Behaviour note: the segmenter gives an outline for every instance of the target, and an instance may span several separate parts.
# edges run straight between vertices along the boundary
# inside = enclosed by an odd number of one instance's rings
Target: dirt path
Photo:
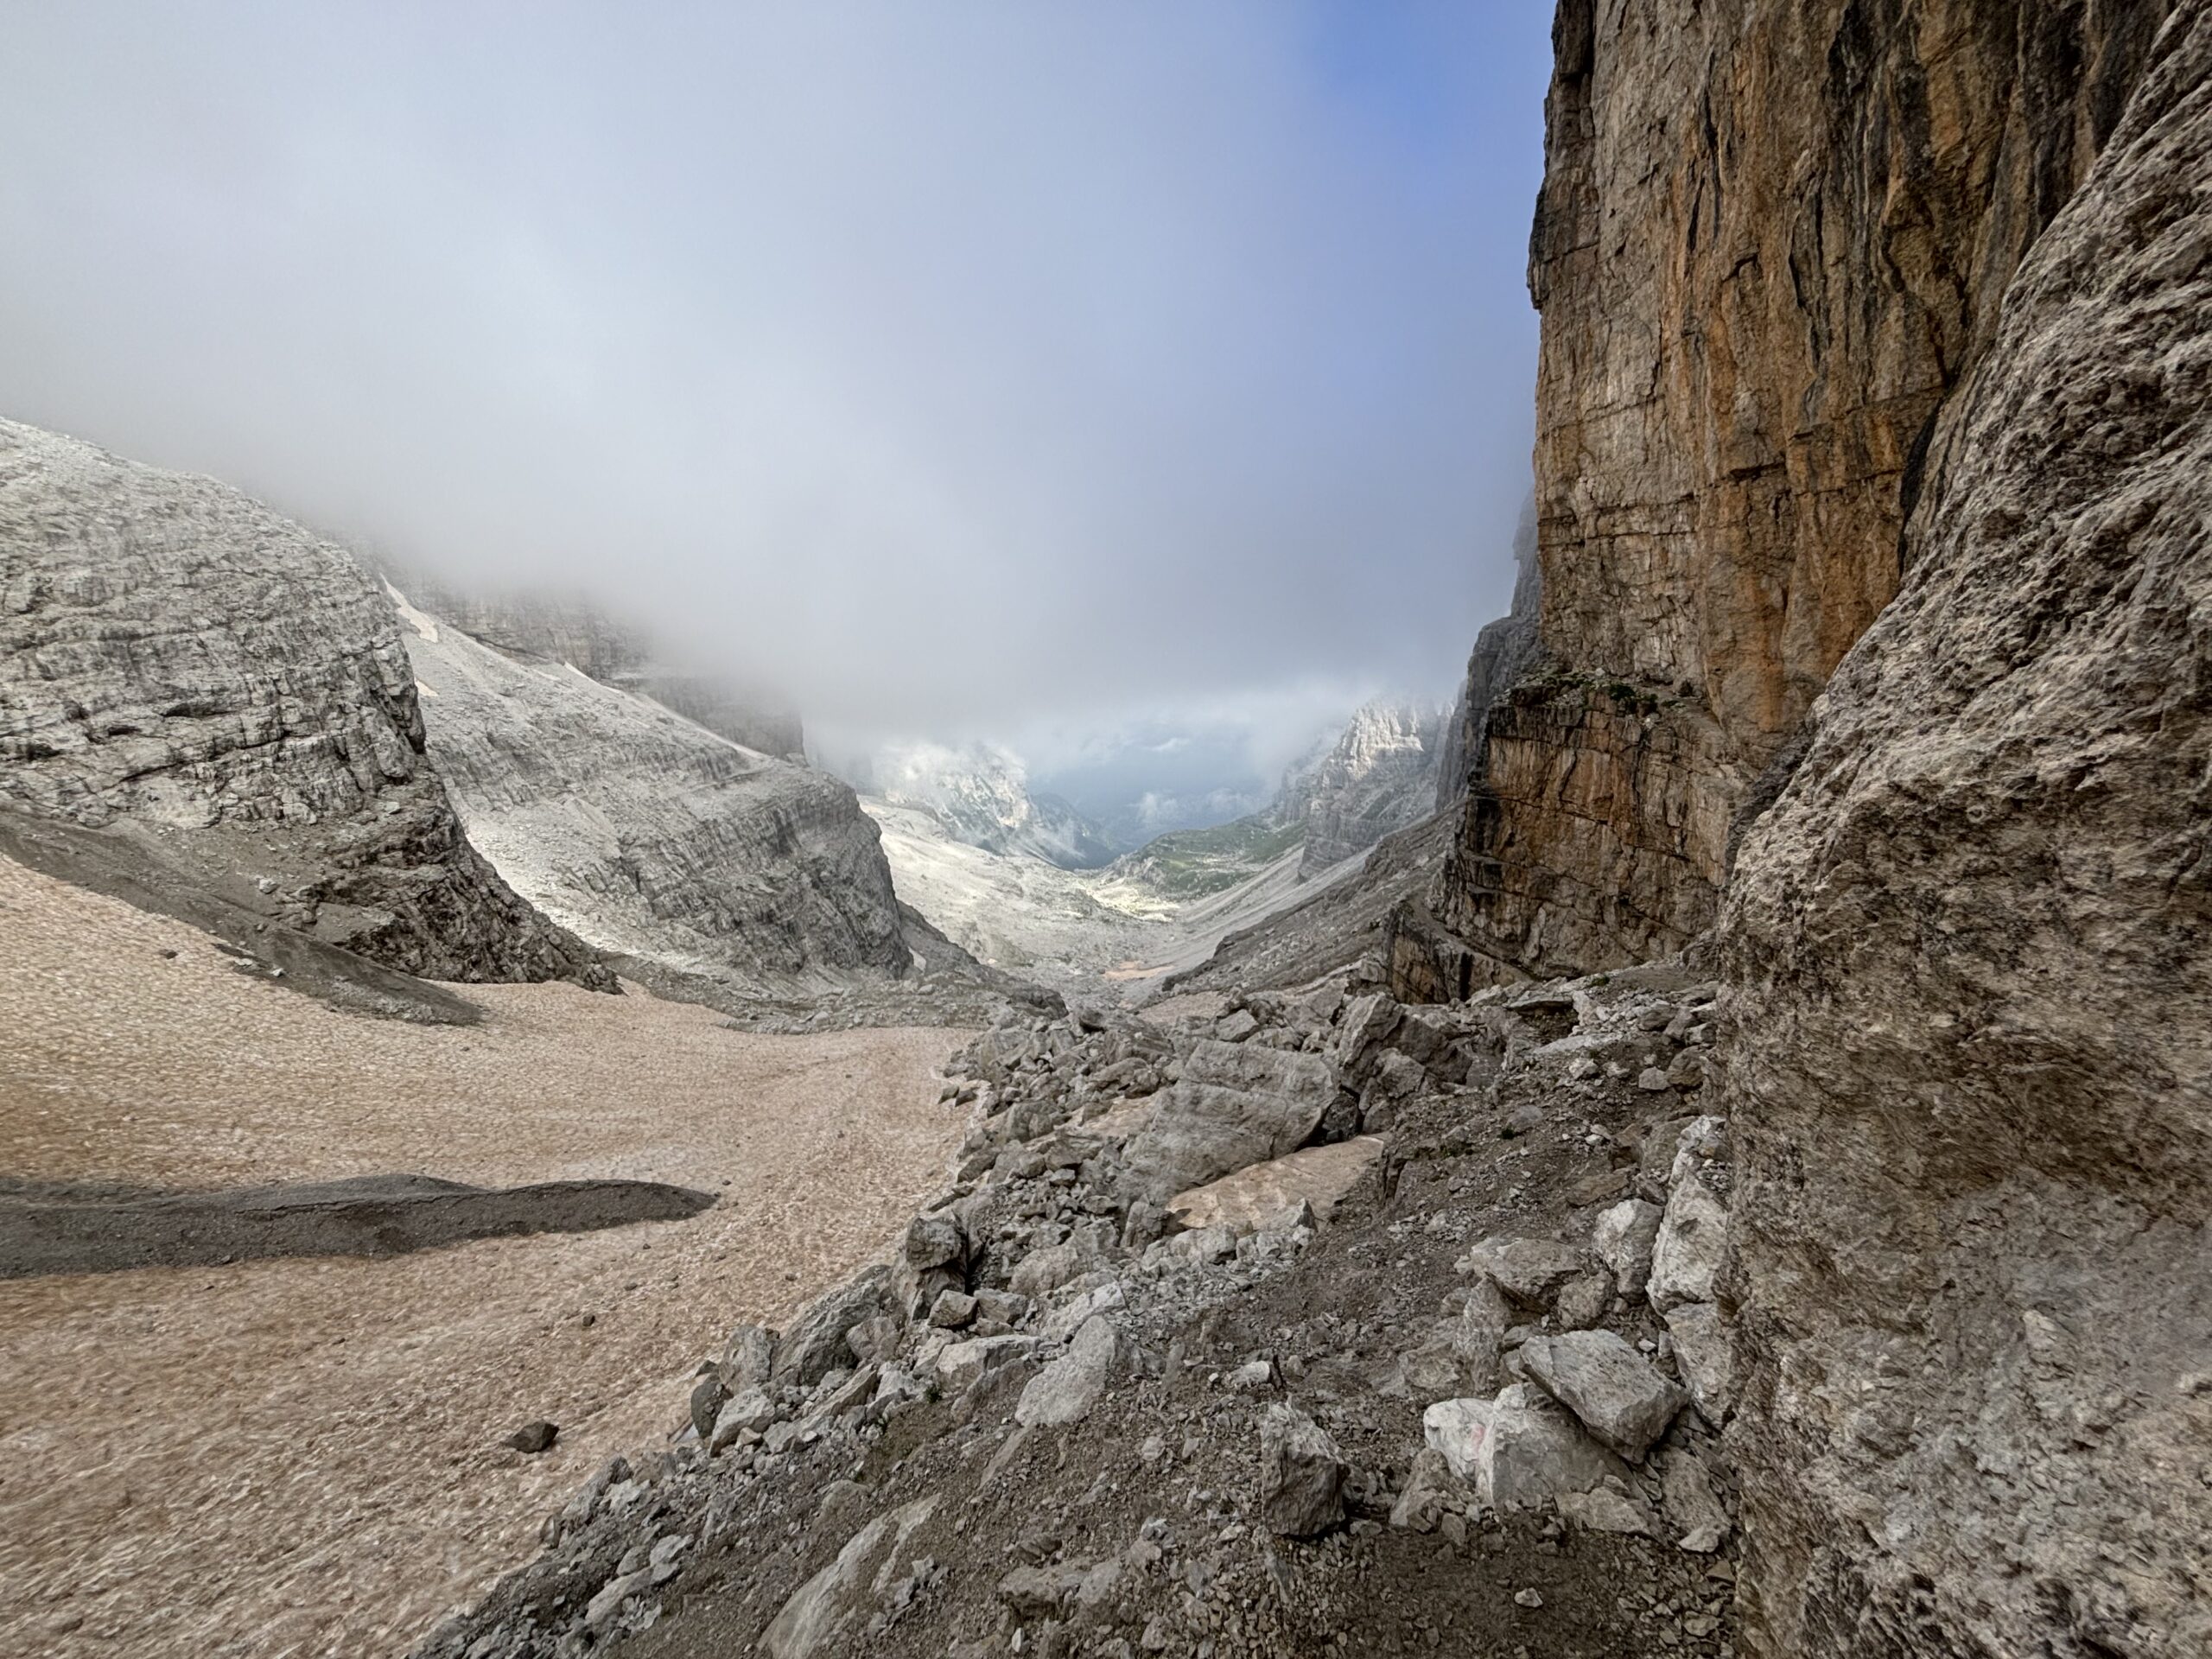
[[[564,986],[467,988],[487,1014],[475,1028],[429,1027],[352,1017],[233,969],[201,933],[0,861],[0,1178],[195,1186],[407,1172],[484,1185],[620,1176],[715,1190],[725,1201],[696,1219],[587,1234],[493,1240],[387,1260],[305,1259],[0,1282],[0,1655],[393,1654],[530,1549],[537,1521],[607,1456],[653,1442],[679,1414],[688,1370],[739,1319],[774,1318],[868,1258],[938,1181],[962,1122],[938,1103],[935,1071],[961,1033],[897,1029],[776,1039],[723,1031],[714,1014],[637,995],[607,999]],[[541,1415],[563,1426],[555,1450],[529,1459],[499,1444],[509,1429]]]

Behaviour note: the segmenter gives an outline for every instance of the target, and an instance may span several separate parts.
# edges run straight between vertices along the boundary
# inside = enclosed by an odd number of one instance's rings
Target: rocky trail
[[[1715,1032],[1708,982],[1663,966],[1483,995],[1462,1008],[1407,1007],[1332,981],[1299,995],[1255,994],[1166,1026],[1110,1014],[1003,1025],[954,1058],[949,1096],[969,1101],[972,1126],[955,1181],[916,1216],[893,1257],[811,1304],[780,1333],[746,1325],[701,1363],[688,1414],[652,1459],[610,1465],[545,1521],[546,1556],[423,1644],[424,1659],[621,1651],[648,1655],[1294,1653],[1732,1651],[1733,1486],[1719,1436],[1732,1408],[1726,1319],[1715,1300],[1730,1168],[1726,1122],[1700,1109]]]

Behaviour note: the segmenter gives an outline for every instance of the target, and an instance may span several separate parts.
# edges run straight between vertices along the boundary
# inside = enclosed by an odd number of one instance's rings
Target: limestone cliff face
[[[473,842],[519,893],[594,945],[751,983],[840,977],[855,970],[898,975],[909,964],[898,904],[876,829],[847,785],[823,772],[755,752],[676,713],[654,698],[602,683],[577,666],[520,647],[510,656],[395,594],[423,699],[429,753],[445,774]]]
[[[1629,8],[1563,0],[1548,111],[1547,171],[1532,242],[1531,291],[1543,315],[1535,454],[1543,672],[1492,705],[1484,783],[1470,791],[1438,912],[1479,951],[1545,971],[1610,965],[1681,945],[1713,921],[1738,811],[1791,741],[1825,679],[1898,588],[1901,538],[1936,414],[1992,340],[2011,272],[2089,168],[2147,54],[2164,0],[1812,0],[1793,6],[1674,0]]]
[[[1332,746],[1308,767],[1287,779],[1274,815],[1282,824],[1304,823],[1306,835],[1300,870],[1311,875],[1364,852],[1387,836],[1431,815],[1435,792],[1434,775],[1449,721],[1433,708],[1376,702],[1358,709]]]
[[[1464,801],[1472,776],[1485,766],[1487,724],[1491,708],[1535,663],[1540,582],[1533,497],[1525,507],[1512,544],[1517,575],[1509,614],[1487,624],[1479,632],[1458,699],[1444,731],[1436,767],[1436,810],[1446,811]]]
[[[1974,367],[1938,418],[1904,542],[1904,587],[1829,683],[1802,762],[1739,850],[1719,935],[1734,1037],[1726,1078],[1740,1160],[1733,1229],[1747,1391],[1733,1437],[1744,1480],[1751,1633],[1771,1655],[2177,1656],[2212,1652],[2212,1494],[2203,1475],[2212,1427],[2212,3],[2188,0],[2171,16],[2087,181],[2033,247]]]
[[[612,989],[594,954],[518,898],[470,846],[425,747],[422,710],[391,606],[348,555],[224,485],[126,462],[89,445],[16,423],[0,423],[0,794],[40,813],[138,826],[250,907],[390,966],[435,979],[486,981],[567,977]]]

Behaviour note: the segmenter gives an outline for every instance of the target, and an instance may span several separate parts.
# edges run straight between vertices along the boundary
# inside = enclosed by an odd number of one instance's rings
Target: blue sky
[[[483,583],[581,583],[648,612],[695,652],[780,681],[824,730],[1023,742],[1046,766],[1163,721],[1255,732],[1252,765],[1266,771],[1311,710],[1386,689],[1440,695],[1510,585],[1508,543],[1527,476],[1535,328],[1522,281],[1549,59],[1544,5],[1274,0],[791,0],[774,5],[125,4],[1,6],[0,412],[238,482],[337,535]]]

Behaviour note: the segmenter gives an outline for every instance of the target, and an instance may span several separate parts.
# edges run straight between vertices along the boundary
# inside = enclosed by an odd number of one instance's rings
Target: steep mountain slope
[[[959,748],[918,742],[884,752],[869,763],[868,784],[872,791],[893,805],[925,811],[936,817],[951,838],[991,853],[1026,855],[1065,869],[1090,869],[1108,863],[1116,850],[1098,829],[1062,799],[1030,792],[1026,768],[1019,757],[994,745],[973,744]]]
[[[1748,1386],[1738,1440],[1754,1557],[1751,1605],[1765,1651],[1781,1654],[2014,1653],[2177,1656],[2212,1651],[2212,1491],[2202,1477],[2212,1421],[2212,1313],[2203,1295],[2212,1228],[2212,4],[2178,6],[2088,180],[2038,242],[2008,292],[1995,340],[1940,418],[1904,545],[1905,585],[1829,684],[1804,760],[1738,853],[1721,934],[1732,1001],[1728,1086],[1745,1171],[1733,1214]]]
[[[1442,745],[1446,716],[1422,705],[1373,702],[1357,710],[1333,745],[1310,767],[1289,780],[1274,816],[1280,823],[1302,824],[1305,831],[1303,868],[1308,874],[1321,871],[1364,851],[1385,836],[1427,817],[1433,809],[1436,767]]]
[[[1599,967],[1680,947],[1713,921],[1736,815],[1796,731],[1829,672],[1898,587],[1903,524],[1918,494],[1934,416],[1993,338],[2011,272],[2088,170],[2144,60],[2165,3],[2031,5],[2014,0],[1829,0],[1781,9],[1674,0],[1628,10],[1567,0],[1558,12],[1544,180],[1532,245],[1530,289],[1543,317],[1535,461],[1545,674],[1522,680],[1490,714],[1485,782],[1468,796],[1440,913],[1476,950],[1537,971]]]
[[[732,741],[777,758],[803,761],[806,749],[801,717],[766,690],[743,685],[727,674],[704,673],[671,662],[649,628],[632,619],[618,617],[601,600],[581,594],[477,591],[385,561],[381,569],[387,582],[410,595],[420,609],[512,658],[569,666],[603,683],[646,696]]]
[[[408,626],[407,649],[423,695],[429,750],[447,776],[472,840],[518,890],[597,945],[689,969],[731,971],[748,979],[905,970],[908,960],[893,890],[874,828],[845,785],[823,773],[747,749],[639,694],[618,689],[544,655],[510,656],[419,610],[393,592]]]
[[[609,989],[613,981],[587,949],[518,898],[470,846],[425,743],[422,707],[390,604],[348,555],[223,484],[127,462],[87,444],[20,424],[0,423],[0,793],[31,810],[94,825],[121,822],[161,836],[165,860],[196,868],[212,893],[383,964],[431,978],[477,981],[568,978]]]

